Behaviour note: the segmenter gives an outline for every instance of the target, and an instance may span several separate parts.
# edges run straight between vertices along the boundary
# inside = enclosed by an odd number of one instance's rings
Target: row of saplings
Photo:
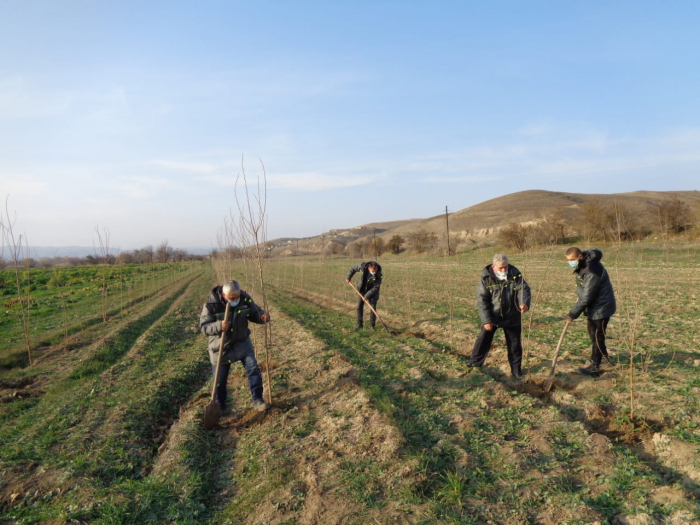
[[[271,406],[263,399],[263,383],[250,336],[249,322],[263,324],[270,321],[270,316],[241,287],[238,281],[230,280],[211,289],[200,316],[200,330],[209,337],[208,347],[213,377],[212,398],[205,410],[204,426],[212,429],[227,410],[227,380],[233,363],[240,362],[246,371],[254,409],[263,411]],[[495,254],[491,263],[482,270],[477,287],[477,303],[481,325],[467,366],[479,368],[483,366],[491,347],[495,332],[500,327],[504,332],[512,377],[517,380],[522,377],[522,315],[529,310],[531,298],[530,288],[519,269],[509,264],[506,254]],[[602,374],[601,365],[603,360],[609,361],[606,345],[606,330],[610,319],[616,310],[614,291],[607,271],[601,263],[603,253],[597,249],[582,251],[576,246],[566,250],[566,259],[575,277],[578,299],[567,315],[566,322],[557,347],[557,354],[566,330],[571,323],[583,313],[587,318],[587,327],[592,344],[591,357],[588,366],[578,369],[580,373],[596,378]],[[370,327],[374,330],[378,317],[377,308],[382,280],[382,268],[376,261],[368,261],[352,266],[345,279],[358,295],[356,329],[363,330],[364,304],[370,308]],[[357,288],[352,282],[353,275],[360,274]],[[551,386],[553,365],[547,389]]]

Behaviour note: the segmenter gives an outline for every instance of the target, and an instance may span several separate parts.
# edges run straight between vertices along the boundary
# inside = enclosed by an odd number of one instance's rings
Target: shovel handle
[[[565,335],[568,328],[571,323],[568,321],[566,321],[558,342],[555,352],[551,367],[550,373],[548,377],[548,382],[553,378],[558,358],[561,346]]]
[[[352,282],[348,281],[348,283],[351,287],[367,305],[379,320],[387,331],[387,332],[391,333],[391,331],[383,320],[367,299],[359,291]]]
[[[225,340],[226,332],[224,331],[221,335],[221,339],[215,372],[214,374],[211,401],[213,402],[215,399],[219,371],[221,362],[221,358],[223,353],[223,349]],[[225,308],[224,321],[228,320],[229,306],[228,301]]]

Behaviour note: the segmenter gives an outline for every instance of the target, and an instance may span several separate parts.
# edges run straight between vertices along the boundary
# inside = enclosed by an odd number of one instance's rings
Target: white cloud
[[[201,174],[214,172],[219,169],[215,164],[201,162],[201,163],[161,160],[157,160],[152,162],[149,164],[170,170]]]
[[[284,189],[300,191],[317,191],[360,186],[373,183],[377,179],[368,175],[330,175],[318,172],[297,172],[293,173],[283,173],[267,174],[267,189]],[[236,176],[226,175],[215,175],[204,178],[209,182],[219,185],[232,187],[236,185]],[[249,186],[258,184],[257,176],[247,176]],[[241,178],[238,182],[239,187],[243,182]]]
[[[164,178],[157,178],[141,176],[142,177],[135,176],[133,177],[128,177],[125,182],[113,185],[113,188],[129,199],[138,200],[148,200],[153,198],[170,186],[170,182]]]

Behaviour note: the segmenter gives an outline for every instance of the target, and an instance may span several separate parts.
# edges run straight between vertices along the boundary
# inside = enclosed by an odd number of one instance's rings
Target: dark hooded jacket
[[[238,356],[229,356],[235,345],[248,339],[250,332],[248,321],[263,325],[261,317],[264,313],[263,309],[256,305],[252,299],[245,291],[241,291],[240,300],[237,306],[229,308],[229,320],[233,322],[224,342],[224,354],[223,359],[234,359]],[[222,286],[218,286],[212,289],[202,310],[199,323],[202,333],[209,336],[208,348],[211,356],[218,353],[221,341],[221,322],[224,318],[227,301],[222,294]]]
[[[603,254],[599,249],[592,249],[582,252],[583,258],[579,260],[579,267],[574,271],[576,282],[578,300],[567,315],[573,319],[578,318],[582,313],[592,320],[597,320],[611,317],[616,312],[616,303],[613,288],[607,271],[600,262]]]
[[[477,288],[477,306],[482,325],[490,323],[500,327],[513,327],[521,324],[522,316],[519,307],[522,303],[530,307],[531,294],[529,285],[522,276],[521,272],[509,263],[506,280],[499,280],[496,276],[491,265],[486,266],[483,270]]]
[[[380,287],[382,282],[382,269],[380,265],[373,261],[369,261],[353,266],[345,278],[350,281],[356,272],[361,272],[360,282],[358,287],[359,291],[367,299],[378,300],[379,298]],[[368,266],[372,263],[378,267],[374,276],[369,271]]]

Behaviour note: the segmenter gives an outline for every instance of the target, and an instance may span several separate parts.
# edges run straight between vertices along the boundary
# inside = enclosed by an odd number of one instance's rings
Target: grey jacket
[[[599,249],[591,249],[583,252],[584,259],[579,261],[579,267],[574,271],[578,296],[578,300],[567,315],[573,319],[578,318],[582,313],[592,320],[597,320],[611,317],[616,312],[616,303],[613,288],[607,271],[600,262],[603,255]]]
[[[258,306],[246,292],[242,291],[239,304],[235,307],[229,308],[229,320],[233,323],[228,332],[224,344],[224,353],[222,357],[222,362],[239,360],[242,356],[241,352],[246,353],[248,348],[252,348],[249,338],[250,332],[248,321],[258,324],[263,324],[261,317],[264,313],[263,309]],[[208,346],[211,364],[216,364],[221,341],[221,321],[223,321],[227,302],[222,295],[222,286],[216,286],[210,293],[200,315],[200,320],[199,324],[201,332],[209,337]]]
[[[477,306],[482,325],[490,323],[502,327],[511,327],[520,325],[522,317],[519,307],[522,303],[530,307],[531,295],[529,286],[518,269],[512,265],[508,265],[507,276],[505,280],[501,281],[495,275],[491,265],[487,265],[482,271],[477,288]]]
[[[347,280],[351,280],[355,273],[361,272],[360,280],[358,288],[360,293],[368,300],[378,300],[382,281],[382,268],[378,263],[374,262],[377,267],[376,274],[373,276],[369,271],[368,266],[372,261],[367,261],[351,267],[346,277]]]

